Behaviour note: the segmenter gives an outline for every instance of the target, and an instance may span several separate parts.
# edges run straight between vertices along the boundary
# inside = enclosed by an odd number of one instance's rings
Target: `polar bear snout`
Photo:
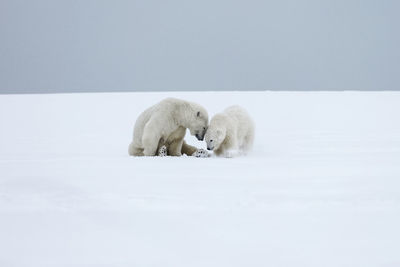
[[[204,139],[204,135],[201,135],[197,133],[196,135],[195,133],[195,137],[200,141],[203,141]]]
[[[195,137],[200,141],[203,141],[206,133],[207,129],[206,127],[202,127],[202,129],[201,130],[197,130],[195,133]]]

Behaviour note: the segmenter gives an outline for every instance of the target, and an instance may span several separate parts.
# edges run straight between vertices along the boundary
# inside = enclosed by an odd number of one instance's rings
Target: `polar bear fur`
[[[166,147],[169,156],[181,156],[182,154],[193,155],[198,149],[183,142],[187,127],[190,131],[191,135],[195,135],[198,140],[203,140],[208,124],[208,113],[203,107],[195,103],[173,98],[167,98],[145,110],[137,119],[134,128],[133,139],[129,147],[129,155],[136,156],[155,156],[161,147]]]
[[[213,150],[216,156],[232,157],[241,154],[246,154],[252,147],[254,139],[254,123],[246,111],[246,110],[239,106],[235,105],[227,108],[221,113],[216,114],[211,120],[210,124],[206,133],[205,138],[208,150]]]

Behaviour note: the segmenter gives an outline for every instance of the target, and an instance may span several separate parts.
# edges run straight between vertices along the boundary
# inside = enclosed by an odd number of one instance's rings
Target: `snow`
[[[119,93],[28,95],[0,95],[0,266],[253,266],[353,266],[400,266],[400,249],[400,92],[167,92],[161,93]],[[255,150],[248,156],[229,159],[221,158],[166,157],[136,158],[128,156],[127,148],[131,138],[134,121],[141,111],[165,97],[178,97],[203,104],[209,111],[210,116],[233,104],[243,105],[253,117],[256,124]],[[205,144],[187,134],[187,142],[205,149]]]

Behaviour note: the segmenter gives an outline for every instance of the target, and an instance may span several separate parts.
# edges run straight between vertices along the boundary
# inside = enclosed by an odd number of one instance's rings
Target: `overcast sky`
[[[275,1],[259,0],[204,0],[200,1],[180,0],[147,0],[135,1],[107,0],[0,0],[0,93],[15,92],[135,91],[170,90],[400,90],[400,1],[394,0],[330,0],[280,0]]]

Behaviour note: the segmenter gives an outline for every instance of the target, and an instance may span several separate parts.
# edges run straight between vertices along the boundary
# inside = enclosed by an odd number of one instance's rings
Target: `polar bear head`
[[[210,150],[217,150],[220,146],[224,140],[226,136],[226,129],[223,127],[219,127],[217,126],[212,124],[208,129],[205,136],[205,140],[207,144],[207,149]]]
[[[197,104],[193,103],[191,103],[191,111],[188,128],[190,132],[190,134],[195,136],[198,140],[204,140],[204,136],[207,130],[208,126],[208,114],[206,110],[201,106]]]

